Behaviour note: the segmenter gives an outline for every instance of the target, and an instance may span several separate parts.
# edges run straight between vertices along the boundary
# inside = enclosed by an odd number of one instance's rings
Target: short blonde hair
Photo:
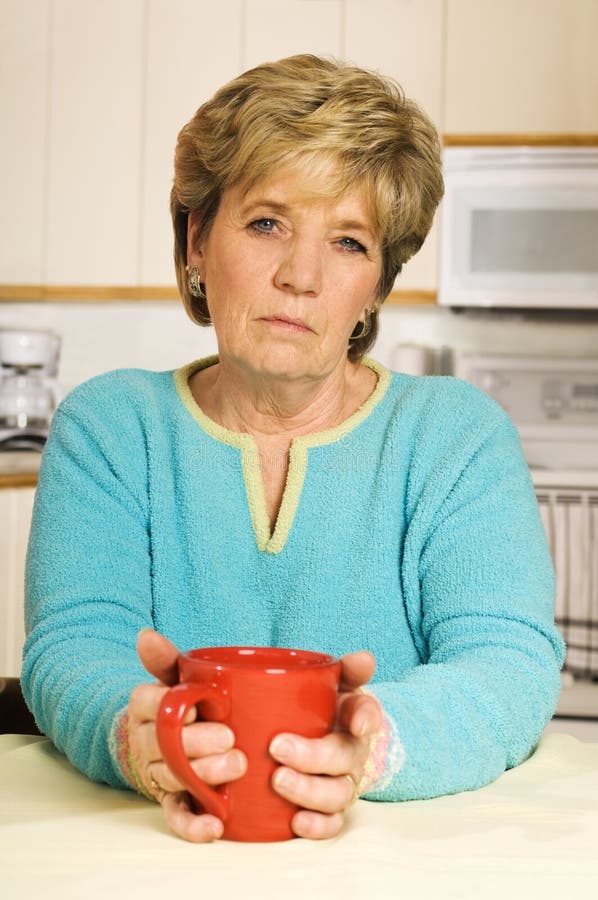
[[[336,163],[337,178],[328,186],[331,198],[358,186],[365,186],[372,220],[382,247],[382,267],[369,334],[350,339],[348,357],[356,361],[373,345],[378,331],[378,307],[389,293],[403,264],[420,248],[430,228],[443,192],[440,144],[434,125],[413,101],[406,99],[399,85],[382,75],[338,61],[305,54],[254,67],[219,89],[212,99],[202,105],[178,135],[171,203],[175,240],[174,255],[178,287],[189,316],[198,324],[211,324],[206,300],[190,295],[186,273],[188,216],[192,212],[199,220],[202,236],[209,232],[225,189],[241,183],[249,188],[279,165],[323,157]]]

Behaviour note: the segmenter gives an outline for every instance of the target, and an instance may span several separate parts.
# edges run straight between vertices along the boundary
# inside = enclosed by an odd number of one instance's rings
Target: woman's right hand
[[[155,797],[162,806],[167,823],[174,833],[189,841],[201,843],[211,841],[222,836],[223,823],[213,815],[194,812],[189,796],[182,785],[172,773],[163,759],[157,740],[156,721],[159,706],[169,687],[177,682],[177,659],[179,652],[171,642],[151,629],[145,629],[139,633],[137,650],[145,669],[158,680],[160,684],[146,684],[138,686],[131,693],[128,706],[128,729],[129,751],[139,779],[148,793]],[[229,727],[218,722],[195,722],[195,711],[191,710],[183,730],[183,746],[193,768],[199,777],[214,786],[235,780],[245,773],[248,761],[242,751],[234,748],[234,735]]]

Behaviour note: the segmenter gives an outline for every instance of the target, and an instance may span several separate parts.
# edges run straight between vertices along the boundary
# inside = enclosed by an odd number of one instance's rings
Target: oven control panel
[[[518,428],[526,458],[530,467],[542,470],[598,470],[598,359],[576,359],[521,356],[488,356],[460,354],[456,356],[455,375],[472,383],[495,399],[505,410]]]
[[[580,360],[545,358],[501,356],[463,356],[457,358],[456,375],[472,383],[495,399],[518,425],[559,425],[583,428],[598,427],[598,360]]]

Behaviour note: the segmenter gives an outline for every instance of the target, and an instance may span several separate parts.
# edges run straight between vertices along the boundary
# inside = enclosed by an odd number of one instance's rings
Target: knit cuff
[[[391,782],[401,769],[405,759],[405,750],[400,740],[396,726],[393,720],[383,711],[383,725],[370,739],[369,753],[358,789],[359,796],[370,795],[373,799],[377,799],[379,795]]]
[[[130,749],[128,725],[128,714],[126,706],[116,714],[113,721],[109,737],[109,748],[112,759],[120,771],[123,778],[131,788],[145,797],[155,802],[156,798],[146,788],[140,776]]]

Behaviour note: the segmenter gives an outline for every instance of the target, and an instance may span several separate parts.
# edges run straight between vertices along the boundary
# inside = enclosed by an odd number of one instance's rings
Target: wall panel
[[[0,119],[2,130],[0,145],[0,224],[0,283],[41,282],[45,235],[45,178],[47,119],[47,78],[49,43],[49,0],[39,0],[35,4],[29,0],[0,0]]]
[[[50,94],[48,243],[45,276],[48,282],[58,284],[132,284],[138,281],[138,222],[139,218],[144,17],[144,0],[54,0]]]

